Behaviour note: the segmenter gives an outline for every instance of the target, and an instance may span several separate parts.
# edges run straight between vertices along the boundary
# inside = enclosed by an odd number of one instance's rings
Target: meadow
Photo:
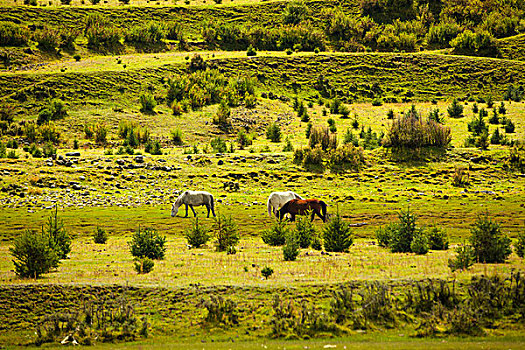
[[[304,35],[282,15],[289,3],[282,1],[142,1],[64,2],[42,1],[26,6],[14,1],[0,1],[0,22],[29,28],[36,35],[19,46],[1,43],[0,100],[0,347],[56,346],[70,334],[79,343],[100,348],[365,348],[520,348],[524,345],[525,265],[517,250],[525,237],[524,166],[525,117],[522,9],[509,4],[510,14],[519,18],[510,31],[497,37],[498,56],[460,55],[447,43],[435,51],[430,34],[418,32],[415,48],[384,50],[377,33],[417,31],[418,20],[427,32],[452,9],[432,1],[393,9],[385,2],[337,2],[340,13],[331,12],[335,1],[310,1],[303,23],[323,35],[324,49],[311,50],[287,43],[280,51],[257,49],[254,56],[223,38],[259,26]],[[291,190],[306,198],[320,198],[328,204],[329,223],[315,219],[312,225],[322,241],[337,216],[350,225],[352,242],[347,251],[336,252],[312,246],[299,249],[296,259],[288,262],[282,246],[267,245],[262,238],[275,227],[277,219],[268,215],[266,201],[271,192]],[[55,209],[71,239],[71,251],[56,267],[36,278],[21,278],[16,272],[11,249],[27,231],[43,232]],[[215,218],[205,218],[205,207],[195,207],[200,225],[212,229],[213,235],[201,248],[190,247],[186,235],[196,222],[191,212],[171,217],[171,205],[184,190],[205,190],[214,194],[216,214],[232,217],[241,240],[226,252],[216,249]],[[449,248],[418,254],[382,246],[379,234],[407,211],[415,215],[417,232],[444,231]],[[503,262],[489,264],[474,258],[466,268],[449,267],[470,240],[481,216],[486,214],[511,243]],[[451,137],[444,147],[395,146],[394,125],[409,118],[434,126]],[[137,230],[151,228],[165,239],[166,253],[147,274],[129,250]],[[151,46],[131,43],[128,34],[145,20],[179,24],[185,38],[163,39]],[[89,43],[85,18],[97,18],[104,26],[103,15],[122,33],[118,52],[94,50]],[[45,26],[78,33],[70,47],[45,50],[37,41],[38,29]],[[338,37],[329,29],[354,23],[372,26],[354,38]],[[232,25],[210,46],[212,21]],[[312,144],[315,130],[325,130],[334,147]],[[94,234],[101,229],[109,236],[105,244],[94,243]],[[491,21],[469,18],[485,30]],[[463,31],[471,24],[455,12]],[[462,108],[461,115],[451,115],[454,103]]]

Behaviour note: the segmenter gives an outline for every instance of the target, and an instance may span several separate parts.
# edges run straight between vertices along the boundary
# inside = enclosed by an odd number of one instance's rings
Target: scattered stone
[[[80,152],[76,151],[77,152],[67,152],[65,155],[65,156],[70,157],[80,157],[81,153],[80,155]]]
[[[217,164],[218,165],[223,165],[224,163],[224,162],[222,159],[218,161]]]

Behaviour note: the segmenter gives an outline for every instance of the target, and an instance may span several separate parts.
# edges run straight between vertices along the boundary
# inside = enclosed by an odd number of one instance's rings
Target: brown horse
[[[325,223],[326,221],[326,212],[327,207],[326,203],[320,200],[314,199],[293,199],[284,204],[276,213],[276,215],[281,221],[288,212],[291,216],[291,221],[294,221],[296,215],[308,215],[311,211],[311,221],[313,221],[316,213]]]

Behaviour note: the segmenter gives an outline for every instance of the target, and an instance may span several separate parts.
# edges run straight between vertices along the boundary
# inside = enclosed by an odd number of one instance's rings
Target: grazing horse
[[[281,221],[286,214],[291,214],[291,221],[294,221],[296,215],[308,215],[311,211],[311,221],[313,221],[316,213],[325,223],[327,217],[326,210],[327,212],[327,207],[326,203],[320,200],[314,199],[306,199],[302,200],[298,199],[292,199],[285,204],[277,211],[276,215]]]
[[[209,218],[210,213],[210,209],[214,217],[216,216],[214,210],[214,200],[213,195],[207,192],[203,191],[189,191],[189,190],[182,193],[176,200],[172,205],[171,217],[174,217],[177,213],[180,206],[184,204],[186,208],[186,213],[185,217],[188,217],[188,205],[193,212],[193,213],[196,218],[196,213],[193,206],[199,206],[204,205],[207,209],[207,217]]]
[[[269,216],[271,217],[273,212],[276,216],[276,211],[280,208],[286,203],[292,199],[303,199],[302,197],[295,193],[291,191],[286,191],[284,192],[272,192],[268,198],[267,203],[267,207]]]

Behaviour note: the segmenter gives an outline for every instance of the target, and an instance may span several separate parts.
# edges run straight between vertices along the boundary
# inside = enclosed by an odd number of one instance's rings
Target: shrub
[[[525,229],[522,229],[518,234],[517,241],[515,245],[515,251],[517,255],[521,258],[523,258],[525,254]]]
[[[15,238],[13,243],[13,247],[9,247],[9,251],[13,258],[13,262],[15,267],[15,273],[19,276],[24,278],[29,277],[37,279],[41,275],[47,273],[52,269],[58,267],[59,263],[59,258],[56,252],[52,247],[48,235],[44,233],[33,232],[28,230]]]
[[[29,30],[14,23],[10,22],[0,22],[0,46],[24,46],[28,44],[29,38]]]
[[[429,247],[428,237],[427,236],[423,231],[419,230],[420,231],[416,231],[412,240],[410,247],[412,252],[421,255],[428,253]]]
[[[330,152],[328,162],[329,167],[332,172],[341,172],[345,171],[349,169],[355,170],[359,170],[365,164],[365,160],[363,150],[364,149],[360,147],[356,147],[352,144],[346,144]]]
[[[70,236],[67,232],[65,228],[62,220],[58,216],[58,210],[55,205],[55,213],[50,215],[48,219],[47,226],[42,226],[42,233],[48,237],[50,247],[55,250],[56,254],[59,259],[66,259],[71,250],[71,246],[72,240]]]
[[[208,311],[207,315],[205,319],[207,323],[216,324],[220,324],[229,325],[238,324],[238,316],[236,308],[236,303],[229,299],[224,299],[221,295],[217,296],[211,295],[210,300],[204,301],[204,299],[201,303]]]
[[[457,254],[455,259],[449,258],[448,265],[452,272],[459,270],[465,270],[474,264],[475,260],[475,252],[472,246],[467,244],[463,244],[458,246],[455,250]]]
[[[295,261],[299,253],[299,243],[298,238],[295,234],[295,231],[290,231],[286,233],[285,239],[285,243],[283,247],[283,256],[285,261]]]
[[[157,140],[149,140],[145,145],[145,152],[154,155],[163,155],[162,150],[160,142]]]
[[[239,130],[238,134],[237,135],[237,141],[240,147],[240,149],[244,149],[247,146],[251,145],[253,142],[253,138],[245,133],[243,130]]]
[[[177,128],[177,129],[171,131],[171,140],[174,145],[182,145],[183,143],[182,137],[183,139],[183,134],[181,130]]]
[[[330,133],[328,128],[324,127],[316,127],[311,129],[309,137],[309,148],[313,149],[318,146],[323,150],[334,149],[337,147],[337,136]]]
[[[488,126],[483,118],[486,117],[488,113],[487,113],[483,107],[479,111],[478,116],[473,118],[468,124],[468,131],[472,133],[474,137],[475,136],[479,136],[483,133],[488,131]]]
[[[227,146],[225,141],[219,136],[217,136],[210,141],[210,144],[215,153],[226,153],[227,151]]]
[[[199,225],[198,218],[196,217],[192,226],[185,231],[184,236],[189,244],[193,248],[199,248],[207,243],[211,237],[209,230],[206,226]]]
[[[72,57],[76,60],[75,61],[79,62],[81,60],[81,56],[78,54],[76,54]]]
[[[46,28],[38,31],[34,33],[33,40],[38,43],[38,49],[45,51],[53,51],[61,45],[61,40],[60,33],[57,29],[51,28]]]
[[[383,103],[382,99],[378,98],[376,98],[372,100],[372,106],[379,106],[383,105]]]
[[[227,103],[226,100],[222,100],[220,104],[217,112],[213,119],[214,124],[219,125],[219,127],[227,127],[230,123],[230,118],[231,112],[230,108]]]
[[[509,119],[507,119],[505,125],[504,123],[504,128],[506,133],[514,133],[515,131],[515,126],[513,122]]]
[[[261,237],[264,243],[273,246],[281,246],[285,244],[286,238],[290,231],[286,221],[281,221],[277,220],[279,221],[274,222],[272,226],[268,229],[263,231]]]
[[[96,244],[104,244],[107,242],[108,236],[107,232],[104,229],[97,226],[97,228],[94,233],[93,237]]]
[[[141,257],[143,258],[139,258],[135,259],[134,267],[136,272],[139,274],[146,274],[152,271],[154,267],[154,261],[147,257]]]
[[[503,142],[504,136],[499,132],[499,128],[496,128],[491,136],[490,141],[491,144],[501,144],[502,140]]]
[[[398,229],[396,224],[390,224],[384,227],[380,227],[376,232],[376,237],[378,244],[380,247],[384,247],[386,248],[390,246],[391,237],[396,233],[394,232]]]
[[[298,216],[297,219],[295,229],[295,236],[297,237],[300,248],[308,248],[310,245],[314,237],[317,235],[315,227],[312,222],[309,218],[310,216],[310,212],[309,215],[303,216]]]
[[[283,20],[285,24],[299,24],[307,15],[309,11],[307,5],[302,1],[294,0],[289,2],[288,2],[282,14],[283,16]]]
[[[262,276],[266,278],[264,279],[267,279],[273,274],[274,270],[270,267],[266,266],[261,271]]]
[[[87,47],[93,50],[105,52],[106,51],[117,51],[120,49],[122,36],[121,31],[113,25],[109,18],[97,13],[87,15],[84,33],[88,41]]]
[[[453,47],[455,53],[469,55],[490,56],[495,57],[499,55],[499,50],[497,40],[488,32],[482,30],[476,33],[469,30],[465,30],[449,43]]]
[[[411,244],[415,234],[420,231],[419,230],[416,225],[417,217],[408,210],[406,212],[400,211],[398,215],[399,221],[397,225],[397,230],[392,231],[393,235],[391,238],[389,246],[393,252],[411,252]]]
[[[267,139],[271,140],[273,142],[280,142],[282,137],[281,130],[279,126],[275,121],[274,123],[270,124],[267,129],[266,134]]]
[[[216,244],[216,250],[220,252],[233,248],[238,244],[240,238],[237,227],[231,216],[227,216],[220,214],[216,217],[212,228],[215,232]]]
[[[449,245],[448,238],[446,232],[436,226],[432,226],[434,227],[431,227],[428,233],[428,237],[429,249],[434,250],[447,250]]]
[[[504,100],[518,102],[520,102],[523,97],[523,96],[525,89],[521,86],[517,88],[512,85],[509,85],[506,90],[504,94]]]
[[[460,104],[457,99],[453,99],[453,101],[451,105],[447,108],[447,110],[449,117],[454,118],[460,118],[464,116],[463,113],[463,105]]]
[[[131,28],[125,36],[125,41],[132,43],[146,45],[152,45],[161,43],[166,37],[166,27],[162,22],[151,21],[141,25],[136,25]]]
[[[456,165],[454,171],[452,185],[455,186],[464,186],[469,184],[470,174],[467,166],[461,165]]]
[[[502,101],[499,106],[498,109],[498,113],[501,114],[505,115],[507,111],[505,105],[506,104]]]
[[[428,44],[436,44],[440,47],[450,47],[450,41],[454,39],[460,32],[462,28],[459,24],[452,20],[453,21],[434,23],[430,28],[426,36]]]
[[[139,101],[140,101],[141,106],[140,111],[144,113],[154,114],[154,108],[155,108],[157,104],[152,94],[147,93],[145,94],[141,94]]]
[[[487,263],[503,263],[511,253],[511,240],[501,232],[500,225],[489,218],[488,213],[480,214],[471,228],[471,236],[469,240],[474,252],[477,261]]]
[[[166,237],[159,234],[155,229],[151,228],[145,228],[141,230],[140,225],[138,229],[133,235],[132,240],[128,243],[132,256],[140,258],[146,257],[151,259],[160,260],[164,259],[165,253],[167,248],[165,246],[166,241]]]
[[[347,252],[350,246],[353,244],[352,231],[348,223],[344,222],[338,210],[336,214],[333,218],[331,218],[327,225],[323,229],[323,238],[325,250],[329,252]]]
[[[68,114],[66,107],[63,101],[59,99],[54,99],[50,101],[47,107],[40,111],[37,120],[37,124],[40,125],[49,121],[54,120],[60,119],[66,117]]]
[[[107,140],[106,141],[107,135],[107,131],[108,133],[107,127],[101,124],[97,124],[95,127],[95,142],[97,142],[99,144],[105,144]]]
[[[250,45],[247,50],[247,56],[256,56],[257,53],[255,49],[252,45]]]
[[[323,161],[324,152],[320,146],[317,145],[313,148],[308,147],[304,149],[297,149],[294,153],[294,158],[306,168],[318,168],[321,170],[324,168]]]
[[[200,54],[196,53],[197,54],[194,54],[190,61],[188,65],[188,69],[192,72],[203,70],[206,70],[207,65],[206,63]]]

